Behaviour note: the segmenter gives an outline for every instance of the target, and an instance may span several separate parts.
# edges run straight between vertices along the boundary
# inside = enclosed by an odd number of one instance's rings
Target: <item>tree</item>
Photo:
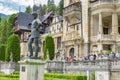
[[[6,45],[5,44],[1,44],[0,47],[0,61],[5,61],[5,55]]]
[[[47,8],[48,7],[44,4],[42,7],[42,15],[44,15]]]
[[[59,10],[58,14],[62,15],[63,13],[63,8],[64,0],[60,0],[58,7],[58,12]]]
[[[57,11],[57,8],[55,4],[50,4],[52,5],[48,5],[48,9],[51,11],[55,11],[53,12]]]
[[[51,60],[55,59],[54,58],[55,49],[54,40],[52,36],[46,36],[44,46],[44,59],[46,59],[46,55],[48,54],[46,54],[48,51],[49,59]]]
[[[13,30],[15,25],[14,20],[16,18],[17,14],[13,14],[9,16],[8,21],[8,29],[7,33],[8,37],[13,34]]]
[[[0,29],[0,44],[6,44],[8,36],[7,34],[8,28],[8,23],[6,19],[4,18],[2,18]]]
[[[32,11],[30,6],[29,6],[27,7],[26,8],[25,14],[26,13],[31,13],[31,11]]]
[[[8,39],[6,48],[5,59],[6,61],[10,61],[10,55],[12,52],[13,56],[13,61],[16,62],[20,60],[20,41],[18,35],[12,34],[14,35],[11,35]]]

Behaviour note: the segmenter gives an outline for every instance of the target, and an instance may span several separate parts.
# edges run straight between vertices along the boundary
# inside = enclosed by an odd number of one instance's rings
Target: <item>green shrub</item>
[[[52,60],[54,59],[55,47],[54,40],[52,36],[46,36],[44,46],[44,59],[46,59],[46,53],[48,49],[49,59]]]
[[[5,44],[1,44],[0,47],[0,59],[1,61],[5,61],[5,55],[6,45]]]
[[[6,48],[5,59],[6,61],[10,61],[10,55],[12,52],[13,56],[13,61],[16,62],[20,60],[20,41],[18,35],[12,34],[14,35],[11,35],[8,39]]]
[[[87,80],[87,77],[82,75],[74,74],[75,75],[71,74],[52,74],[49,73],[45,74],[45,80]]]
[[[89,80],[95,80],[95,73],[91,73],[90,77],[91,79]]]
[[[13,75],[1,74],[0,75],[0,80],[19,80],[19,72],[16,72],[16,70],[13,74]]]

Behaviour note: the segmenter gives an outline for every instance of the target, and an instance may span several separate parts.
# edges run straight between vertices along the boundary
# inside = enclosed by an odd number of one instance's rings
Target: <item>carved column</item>
[[[114,12],[112,15],[112,39],[116,41],[118,37],[117,38],[118,34],[118,17],[117,13]],[[117,48],[117,47],[114,43],[112,50],[116,52]]]
[[[99,47],[99,51],[101,51],[103,49],[102,44],[102,36],[103,32],[102,21],[102,13],[99,13],[99,42],[100,40],[98,47]]]
[[[118,17],[117,13],[113,13],[112,16],[112,31],[113,39],[117,39],[116,38],[118,34]]]
[[[78,57],[78,44],[76,43],[75,42],[74,47],[75,51],[73,52],[75,52],[74,56]]]
[[[91,19],[91,38],[93,38],[94,34],[94,16],[92,14]]]

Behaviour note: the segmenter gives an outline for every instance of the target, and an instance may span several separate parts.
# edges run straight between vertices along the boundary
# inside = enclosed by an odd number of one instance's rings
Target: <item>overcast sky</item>
[[[8,15],[15,13],[16,13],[20,10],[19,9],[22,11],[25,11],[25,7],[29,5],[32,7],[34,3],[37,4],[47,4],[47,0],[0,0],[0,13],[2,13]],[[58,5],[58,4],[60,0],[54,0],[56,5]]]

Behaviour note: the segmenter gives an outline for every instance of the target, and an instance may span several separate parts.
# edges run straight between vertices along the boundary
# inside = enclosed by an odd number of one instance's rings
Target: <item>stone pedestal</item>
[[[110,72],[108,71],[95,71],[95,80],[110,80]]]
[[[32,59],[26,59],[22,61],[19,61],[20,67],[20,80],[44,80],[44,66],[45,62],[40,60]]]

